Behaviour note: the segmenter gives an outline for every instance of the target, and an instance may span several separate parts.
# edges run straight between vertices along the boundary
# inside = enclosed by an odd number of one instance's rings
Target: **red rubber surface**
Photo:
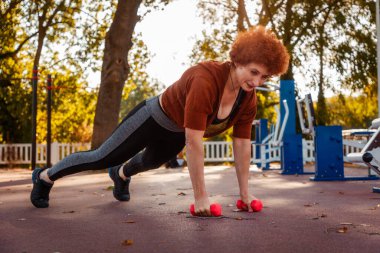
[[[112,184],[107,174],[92,174],[86,173],[65,178],[56,182],[51,194],[51,206],[47,209],[35,209],[28,200],[31,187],[30,171],[20,170],[13,171],[0,170],[0,252],[156,252],[221,252],[270,252],[306,252],[310,253],[331,252],[355,253],[360,252],[380,252],[380,194],[372,193],[372,186],[380,186],[380,181],[336,182],[311,182],[308,175],[290,176],[280,175],[278,171],[263,172],[251,172],[250,185],[253,194],[262,200],[265,205],[262,211],[257,213],[235,212],[235,205],[239,191],[234,169],[227,168],[223,171],[209,166],[206,170],[206,183],[211,203],[220,203],[223,209],[223,215],[231,218],[216,218],[204,219],[191,217],[188,208],[193,199],[190,179],[186,170],[174,170],[160,169],[144,173],[133,178],[131,185],[131,201],[124,204],[113,199],[112,192],[106,188]],[[366,169],[346,170],[346,176],[351,172],[366,174]]]

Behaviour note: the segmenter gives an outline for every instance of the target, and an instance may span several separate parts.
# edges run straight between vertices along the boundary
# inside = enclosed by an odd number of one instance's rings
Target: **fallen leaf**
[[[344,192],[340,192],[342,191],[338,192],[339,194],[344,195]]]
[[[182,211],[178,211],[177,214],[186,214],[188,212]]]
[[[353,225],[353,223],[343,222],[341,223],[339,224],[341,225]]]
[[[320,191],[319,193],[324,193],[324,191]]]
[[[304,206],[306,207],[310,207],[320,204],[318,202],[314,202],[314,203],[305,204]]]
[[[73,210],[69,211],[65,211],[62,213],[75,213],[75,211]]]
[[[328,216],[325,214],[321,214],[320,218],[321,217],[322,218],[326,218]]]
[[[126,223],[131,224],[136,222],[132,220],[131,220],[127,220],[129,221],[123,221],[123,223]]]
[[[167,203],[161,202],[163,203],[159,203],[159,205],[165,205]]]
[[[366,233],[369,235],[380,235],[380,232],[369,232],[371,233]]]
[[[129,246],[133,244],[133,240],[124,240],[123,242],[122,240],[122,245],[125,246]]]
[[[345,226],[337,229],[337,233],[347,233],[348,231],[348,227]]]
[[[243,220],[243,218],[241,217],[238,217],[234,219],[238,220]]]
[[[108,186],[105,190],[110,191],[114,189],[114,188],[113,184],[112,186]]]
[[[178,193],[177,195],[181,196],[185,196],[187,194],[183,192]]]

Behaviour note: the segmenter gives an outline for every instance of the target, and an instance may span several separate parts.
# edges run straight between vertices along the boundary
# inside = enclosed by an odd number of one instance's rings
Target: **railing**
[[[23,164],[31,164],[31,144],[0,144],[0,165]],[[204,142],[205,158],[205,162],[230,162],[234,160],[232,145],[232,142],[214,141],[216,142]],[[265,164],[271,162],[280,161],[281,158],[279,146],[266,145],[258,144],[252,142],[251,161],[253,163],[261,163]],[[53,165],[70,154],[80,151],[90,150],[90,144],[86,143],[82,144],[78,143],[70,144],[52,143],[51,148],[51,161]],[[346,158],[347,154],[360,152],[366,143],[362,141],[344,140],[343,144],[344,160],[347,161]],[[303,159],[304,163],[314,161],[314,145],[312,140],[303,140]],[[37,164],[46,164],[46,151],[47,149],[45,144],[37,144]],[[256,146],[260,146],[260,156],[258,156]]]
[[[0,144],[0,165],[21,164],[31,164],[31,144],[27,143],[28,144]],[[69,154],[90,149],[90,143],[77,143],[71,144],[55,143],[57,142],[51,144],[51,163],[54,164],[61,160]],[[36,164],[45,164],[47,160],[47,144],[37,144],[36,157]]]

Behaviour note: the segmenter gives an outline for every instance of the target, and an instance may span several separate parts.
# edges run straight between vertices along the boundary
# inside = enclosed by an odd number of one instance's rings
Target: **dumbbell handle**
[[[262,201],[258,199],[256,199],[251,201],[250,205],[254,213],[255,212],[260,212],[262,210],[263,206]],[[245,203],[240,199],[239,199],[236,204],[236,207],[241,210],[248,210],[248,207],[246,203]]]
[[[222,214],[222,209],[220,205],[221,204],[215,203],[210,205],[210,211],[212,216],[217,217],[221,216]],[[195,212],[195,206],[196,205],[192,204],[190,206],[190,212],[193,216],[197,216]]]

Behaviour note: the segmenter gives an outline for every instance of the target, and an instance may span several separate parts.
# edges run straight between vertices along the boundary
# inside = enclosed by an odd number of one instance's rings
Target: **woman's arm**
[[[200,216],[211,216],[210,208],[210,204],[207,193],[205,185],[204,174],[204,158],[203,139],[204,131],[195,130],[187,128],[185,129],[186,141],[186,153],[188,166],[194,194],[195,204],[195,213]]]
[[[240,196],[242,201],[248,205],[249,211],[252,211],[250,204],[253,199],[256,199],[251,195],[249,193],[249,188],[248,184],[249,176],[249,172],[251,153],[251,143],[250,139],[234,138],[233,141],[233,149],[234,155],[235,165],[240,191]]]

